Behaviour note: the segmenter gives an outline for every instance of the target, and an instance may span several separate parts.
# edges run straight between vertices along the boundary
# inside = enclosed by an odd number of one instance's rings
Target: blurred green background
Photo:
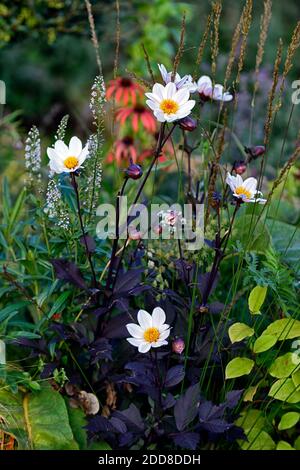
[[[0,0],[0,79],[5,81],[7,89],[7,104],[4,110],[5,120],[1,122],[0,171],[4,170],[9,164],[15,170],[15,152],[21,152],[23,137],[33,123],[37,125],[44,136],[52,136],[61,117],[66,113],[70,114],[73,132],[85,138],[90,124],[89,101],[90,88],[97,71],[94,51],[90,39],[90,32],[84,0],[17,0],[13,2]],[[180,34],[181,18],[184,10],[187,14],[187,30],[184,56],[180,68],[181,73],[193,73],[198,46],[202,36],[207,16],[211,8],[211,2],[207,0],[183,2],[171,0],[134,1],[120,0],[121,40],[119,74],[124,75],[130,71],[149,79],[141,47],[145,43],[155,72],[157,61],[170,67],[176,51]],[[283,39],[285,52],[300,12],[299,0],[273,0],[273,14],[262,67],[261,87],[254,124],[255,143],[259,143],[263,135],[263,126],[268,92],[272,78],[272,68],[279,36]],[[243,139],[249,125],[251,95],[253,83],[253,73],[259,33],[259,23],[263,8],[263,0],[254,0],[253,22],[251,27],[240,89],[241,96],[238,118],[238,136]],[[92,5],[100,46],[105,80],[110,80],[113,72],[116,27],[116,13],[115,2],[93,0]],[[219,82],[223,81],[224,71],[234,29],[238,21],[244,2],[239,0],[224,0],[220,31],[220,51],[216,77]],[[280,141],[276,142],[276,129],[282,130],[288,118],[290,102],[291,87],[287,87],[286,110],[276,122],[273,142],[274,152],[279,152]],[[210,50],[207,46],[199,74],[210,73]],[[290,126],[287,151],[291,148],[298,131],[298,126]],[[297,53],[294,67],[289,80],[299,78],[300,70],[299,53]]]

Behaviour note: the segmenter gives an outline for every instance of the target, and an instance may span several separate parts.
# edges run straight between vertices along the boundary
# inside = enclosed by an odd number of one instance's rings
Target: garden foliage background
[[[94,202],[83,202],[82,209],[89,237],[87,246],[76,214],[76,181],[61,180],[65,201],[60,214],[68,207],[70,231],[48,220],[44,211],[49,163],[46,150],[59,137],[67,141],[76,134],[84,143],[96,131],[96,145],[101,141],[101,168],[95,177],[97,202],[114,202],[124,179],[124,155],[119,169],[116,156],[122,137],[135,130],[130,116],[123,120],[117,105],[116,122],[113,118],[116,102],[104,114],[98,70],[85,1],[71,0],[0,1],[0,79],[6,83],[6,103],[0,115],[1,232],[0,340],[6,343],[8,361],[0,370],[0,449],[78,449],[145,448],[300,450],[299,428],[300,408],[298,340],[300,336],[299,307],[300,254],[299,219],[300,196],[299,141],[300,106],[291,106],[292,82],[300,77],[299,34],[296,30],[293,65],[280,89],[286,54],[300,14],[298,0],[273,0],[271,21],[258,76],[254,73],[262,14],[268,1],[254,0],[250,27],[237,90],[238,108],[227,106],[234,133],[221,132],[228,113],[219,115],[205,104],[199,125],[202,130],[192,166],[193,184],[204,175],[202,163],[213,169],[215,143],[223,171],[247,156],[243,146],[262,145],[268,132],[266,164],[251,154],[247,171],[259,180],[263,169],[263,193],[274,195],[268,203],[267,214],[253,228],[252,221],[260,212],[238,204],[239,217],[230,203],[229,189],[224,191],[224,204],[219,200],[207,210],[206,247],[194,256],[171,245],[166,250],[159,244],[148,250],[136,239],[116,267],[116,279],[112,272],[118,259],[110,243],[95,238]],[[102,73],[107,86],[115,76],[136,78],[140,85],[151,83],[150,68],[161,83],[157,63],[172,71],[180,41],[184,11],[186,16],[184,47],[180,54],[179,74],[211,75],[214,54],[212,44],[217,40],[216,81],[223,84],[234,32],[245,3],[237,0],[224,0],[218,31],[212,23],[200,68],[194,64],[212,6],[210,1],[177,2],[172,0],[134,1],[91,1],[96,35],[99,41]],[[139,308],[152,309],[156,304],[163,307],[171,324],[170,350],[141,358],[125,341],[123,312],[128,310],[134,316]],[[144,186],[145,197],[171,202],[170,194],[191,197],[194,187],[185,194],[184,162],[169,164],[174,149],[168,140],[151,186]],[[143,125],[139,124],[137,141],[141,149],[140,160],[144,173],[151,160],[153,139],[150,111]],[[41,142],[41,177],[31,194],[23,153],[33,154]],[[276,96],[283,96],[269,108],[280,37],[283,45]],[[89,288],[91,257],[94,261],[100,297]],[[80,197],[89,199],[88,173],[78,177]],[[188,142],[175,132],[175,145],[180,156],[189,152]],[[127,185],[129,197],[133,201],[137,186],[133,177]],[[255,79],[259,82],[254,114],[251,105]],[[214,251],[222,253],[214,273]],[[224,239],[223,251],[214,244]],[[222,177],[213,183],[220,189]],[[214,215],[221,211],[218,226]],[[295,155],[289,168],[283,166]],[[272,118],[266,126],[268,109]],[[105,318],[100,330],[98,319]],[[44,180],[43,192],[37,186]]]

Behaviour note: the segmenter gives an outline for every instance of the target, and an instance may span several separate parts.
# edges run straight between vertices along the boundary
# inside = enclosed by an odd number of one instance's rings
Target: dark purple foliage
[[[182,365],[178,365],[169,369],[166,375],[166,378],[164,384],[165,387],[170,388],[180,383],[183,379],[185,375],[184,366]]]
[[[73,263],[65,259],[52,259],[51,262],[54,268],[56,275],[58,279],[63,280],[72,284],[81,289],[87,290],[87,287],[83,278],[82,274],[77,266]]]
[[[200,401],[200,395],[198,382],[197,384],[190,386],[185,392],[177,401],[174,410],[174,415],[177,428],[179,431],[183,431],[195,418],[198,412]]]
[[[184,449],[186,449],[195,450],[200,440],[200,436],[198,433],[192,432],[182,432],[171,436],[175,444],[180,447]]]

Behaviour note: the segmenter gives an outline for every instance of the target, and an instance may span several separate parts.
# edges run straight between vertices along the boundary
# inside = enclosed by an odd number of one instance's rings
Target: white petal
[[[139,310],[137,315],[138,323],[140,324],[141,328],[145,330],[145,329],[150,328],[152,327],[152,323],[153,324],[151,315],[146,311],[141,309],[142,310]]]
[[[255,193],[257,185],[257,181],[256,178],[252,177],[248,177],[243,183],[243,187],[247,189],[249,191]]]
[[[148,100],[146,100],[146,104],[148,105],[150,109],[154,110],[157,109],[158,105],[158,103],[150,99]]]
[[[77,158],[80,154],[82,150],[82,145],[81,141],[78,137],[74,136],[75,137],[72,137],[69,143],[69,152],[71,156],[76,156]]]
[[[55,142],[54,148],[59,157],[63,159],[67,158],[69,155],[69,149],[67,145],[61,140],[59,140]]]
[[[142,339],[134,338],[127,338],[127,340],[130,344],[134,346],[139,347],[140,345],[143,341]]]
[[[200,93],[204,91],[204,90],[208,88],[212,88],[212,82],[210,78],[211,77],[205,76],[201,76],[197,82],[198,90]]]
[[[164,97],[165,99],[169,99],[173,98],[177,91],[175,83],[171,82],[169,82],[164,88]]]
[[[52,159],[56,160],[60,158],[59,157],[55,151],[52,147],[48,147],[47,150],[47,154],[49,158],[50,159]]]
[[[161,110],[157,109],[155,111],[154,109],[154,114],[158,121],[161,122],[165,122],[166,120],[164,113]]]
[[[163,340],[164,341],[158,341],[154,343],[151,343],[151,345],[153,348],[157,348],[168,344],[168,342]]]
[[[165,83],[168,83],[169,79],[168,81],[168,73],[164,65],[162,64],[158,64],[158,67],[160,71],[162,78]]]
[[[139,352],[141,353],[145,353],[149,351],[151,347],[151,343],[149,343],[143,342],[143,344],[142,342],[138,348]]]
[[[160,326],[164,324],[166,320],[166,316],[164,310],[160,307],[156,307],[153,309],[152,316],[152,326],[156,327],[159,329]]]
[[[179,105],[180,106],[184,104],[189,100],[190,94],[187,88],[183,88],[178,90],[174,97],[174,99]]]
[[[224,89],[222,85],[218,84],[216,84],[213,89],[213,93],[212,95],[213,99],[218,100],[222,100],[223,95],[224,93]]]
[[[133,323],[129,324],[127,324],[126,327],[131,336],[135,338],[139,338],[142,339],[143,337],[144,332],[142,328],[139,326]]]
[[[168,329],[168,330],[160,334],[159,342],[160,341],[165,340],[168,336],[169,338],[170,333],[170,329]]]
[[[89,152],[88,147],[88,143],[82,150],[79,156],[78,155],[79,166],[85,161],[88,156]]]
[[[60,162],[55,159],[50,159],[49,164],[51,170],[58,174],[63,173],[65,171],[63,166]]]
[[[169,326],[171,325],[164,323],[166,324],[161,325],[159,328],[160,333],[162,333],[171,327]]]
[[[160,101],[164,98],[164,94],[165,88],[162,84],[156,83],[155,83],[153,87],[152,92],[155,96],[156,94],[157,99]]]
[[[223,94],[222,101],[227,102],[232,101],[233,97],[233,95],[228,92],[226,92]]]

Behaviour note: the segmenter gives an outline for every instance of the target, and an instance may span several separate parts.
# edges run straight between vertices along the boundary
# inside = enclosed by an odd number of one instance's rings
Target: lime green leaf
[[[300,386],[300,370],[297,370],[296,372],[292,374],[292,379],[295,386],[296,387]]]
[[[283,319],[277,320],[269,325],[263,333],[263,335],[272,335],[278,337],[276,339],[281,341],[287,339],[292,339],[296,337],[300,337],[300,321],[292,318],[285,318]]]
[[[282,416],[278,426],[279,431],[289,429],[293,427],[298,423],[300,416],[300,414],[296,412],[287,412]]]
[[[255,286],[250,293],[248,300],[248,304],[250,312],[255,315],[260,313],[260,310],[265,300],[267,292],[267,287],[259,286]]]
[[[288,442],[284,441],[280,441],[277,443],[276,450],[297,450],[291,446]]]
[[[78,446],[74,439],[70,425],[66,406],[63,397],[48,384],[43,384],[41,391],[32,393],[21,393],[13,394],[3,388],[0,391],[0,414],[4,419],[5,425],[5,429],[16,437],[19,449],[50,450],[78,450]]]
[[[109,444],[104,441],[100,441],[98,442],[94,442],[89,446],[88,450],[111,450],[111,448]]]
[[[298,436],[294,443],[294,447],[296,450],[300,450],[300,436]]]
[[[247,337],[249,337],[253,336],[254,332],[253,328],[252,328],[247,325],[243,323],[238,322],[230,326],[228,333],[231,341],[232,343],[241,341]]]
[[[243,401],[248,402],[246,401],[252,402],[255,395],[259,387],[263,385],[261,384],[264,384],[264,380],[260,380],[257,384],[253,386],[249,386],[245,391],[243,397]]]
[[[280,379],[275,382],[272,386],[270,390],[268,395],[276,399],[281,401],[285,401],[288,403],[298,403],[300,400],[300,388],[298,387],[296,388],[292,380],[293,379]]]
[[[66,403],[70,426],[72,430],[75,439],[78,444],[80,450],[87,450],[87,433],[85,429],[87,422],[85,414],[82,409],[78,408],[71,408],[68,402],[70,400],[66,399],[65,401]]]
[[[300,362],[300,357],[295,353],[289,352],[275,359],[275,360],[271,366],[269,372],[270,375],[276,378],[283,378],[288,377],[293,373],[291,372],[296,372],[298,366]]]
[[[238,377],[245,375],[248,375],[251,371],[254,365],[254,361],[250,359],[242,357],[238,357],[233,359],[228,363],[226,367],[225,374],[226,379],[230,379]]]
[[[253,348],[253,352],[257,354],[268,350],[277,342],[277,338],[273,335],[270,335],[264,334],[257,338],[257,339],[254,344]]]
[[[245,432],[247,437],[247,441],[239,441],[240,446],[244,450],[271,450],[275,449],[275,443],[269,434],[265,431],[259,428],[255,427]]]

